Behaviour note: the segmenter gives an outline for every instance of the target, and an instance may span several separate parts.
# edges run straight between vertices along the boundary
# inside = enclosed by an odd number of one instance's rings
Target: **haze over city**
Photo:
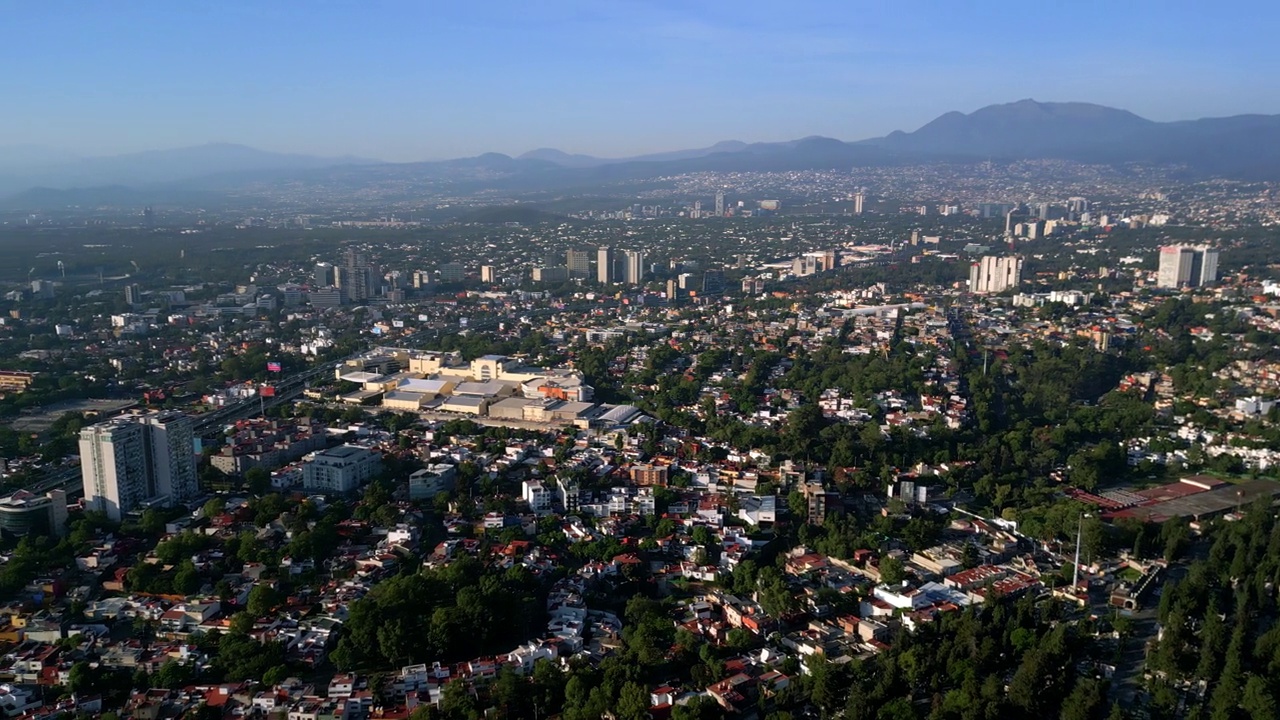
[[[459,157],[494,151],[515,155],[540,147],[612,157],[708,145],[721,140],[778,141],[818,134],[853,141],[917,127],[946,112],[1023,99],[1099,102],[1159,121],[1280,111],[1280,59],[1262,31],[1280,20],[1275,6],[1251,3],[1244,24],[1239,13],[1175,2],[1081,3],[1053,8],[1032,8],[1017,2],[983,2],[979,8],[945,2],[874,4],[821,2],[592,2],[549,3],[257,2],[66,4],[23,2],[6,7],[0,95],[13,110],[0,116],[0,146],[23,146],[30,154],[104,155],[223,141],[275,151],[402,161]]]

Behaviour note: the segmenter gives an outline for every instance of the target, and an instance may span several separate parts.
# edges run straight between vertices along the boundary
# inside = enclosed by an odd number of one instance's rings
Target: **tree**
[[[267,492],[271,489],[271,477],[269,472],[263,468],[259,467],[254,467],[246,471],[244,476],[244,480],[249,492],[255,495],[261,495]]]
[[[199,591],[202,583],[197,569],[190,559],[181,561],[172,580],[173,592],[183,595],[191,595]]]
[[[880,560],[879,568],[882,582],[891,585],[898,584],[906,579],[906,571],[902,562],[897,558],[893,556],[887,556]]]
[[[246,605],[246,612],[254,619],[261,618],[269,615],[274,608],[279,603],[278,594],[270,585],[258,584],[251,589]]]
[[[628,682],[623,685],[617,703],[615,713],[618,720],[649,720],[649,694],[645,687],[635,682]]]
[[[1241,705],[1249,715],[1252,720],[1260,720],[1264,718],[1275,718],[1279,716],[1277,703],[1274,692],[1265,678],[1255,675],[1251,675],[1245,685]]]
[[[202,507],[202,515],[206,518],[213,518],[219,516],[225,512],[226,506],[226,501],[219,497],[214,497],[207,501]]]

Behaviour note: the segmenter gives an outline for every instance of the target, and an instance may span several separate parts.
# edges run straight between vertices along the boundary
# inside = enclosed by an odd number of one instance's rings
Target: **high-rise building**
[[[613,256],[611,248],[606,246],[597,248],[597,281],[602,284],[611,284],[615,279],[613,272]]]
[[[532,278],[533,282],[544,283],[558,283],[567,281],[569,278],[569,272],[567,268],[563,266],[552,266],[548,267],[535,267],[532,271]]]
[[[707,296],[716,295],[722,295],[725,291],[725,279],[723,270],[709,270],[704,273],[702,287],[702,293]]]
[[[1160,251],[1157,279],[1157,287],[1164,288],[1197,287],[1213,283],[1217,280],[1217,270],[1219,254],[1217,250],[1207,247],[1175,245],[1162,247]]]
[[[481,278],[481,282],[493,284],[498,282],[496,266],[490,265],[484,265],[480,267]]]
[[[679,282],[677,279],[672,278],[667,280],[666,287],[666,295],[667,299],[670,304],[676,304],[680,298],[681,292]]]
[[[865,197],[865,193],[863,190],[859,190],[854,196],[854,214],[859,215],[863,214],[864,210]]]
[[[131,283],[125,287],[125,299],[127,304],[134,306],[142,304],[142,291],[141,286],[135,283]]]
[[[370,262],[367,255],[354,248],[348,248],[345,253],[343,266],[338,274],[340,280],[337,284],[343,289],[348,299],[357,302],[379,294],[381,289],[380,274]]]
[[[692,211],[692,219],[700,219],[702,216],[702,204],[700,200],[699,201],[695,201],[693,210]]]
[[[1022,260],[1020,256],[999,257],[987,256],[971,265],[969,288],[972,293],[999,293],[1018,286],[1021,280]]]
[[[315,287],[320,288],[328,287],[337,285],[337,278],[334,266],[326,262],[321,262],[316,265],[314,270],[313,283]]]
[[[54,297],[54,286],[52,282],[41,279],[35,279],[30,284],[31,292],[34,298],[40,300],[52,300]]]
[[[645,255],[643,251],[629,250],[625,252],[625,281],[629,284],[637,285],[642,283],[646,273],[645,260]]]
[[[192,423],[190,417],[178,411],[138,414],[120,417],[82,429],[79,443],[86,508],[103,512],[117,523],[126,514],[150,503],[181,504],[190,501],[198,492],[194,456]]]
[[[465,268],[461,263],[452,262],[441,264],[438,269],[439,273],[439,278],[442,283],[451,283],[462,282],[465,278]]]
[[[725,213],[725,196],[723,192],[717,192],[715,196],[715,211],[716,217],[723,217]]]
[[[569,249],[566,254],[566,265],[570,277],[579,278],[586,278],[590,276],[590,253],[585,250],[575,250]]]

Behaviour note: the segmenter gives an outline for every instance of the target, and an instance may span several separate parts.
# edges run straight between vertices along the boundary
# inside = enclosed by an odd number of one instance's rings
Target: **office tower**
[[[481,278],[481,282],[493,284],[498,282],[496,271],[496,266],[490,265],[484,265],[480,267]]]
[[[1024,229],[1025,235],[1028,239],[1033,240],[1041,239],[1043,236],[1043,228],[1047,223],[1042,220],[1033,220],[1024,224]]]
[[[1050,215],[1051,209],[1051,203],[1043,202],[1038,205],[1038,220],[1048,220]]]
[[[715,196],[715,211],[716,217],[723,217],[725,213],[725,197],[723,192],[717,192]]]
[[[566,265],[570,277],[579,278],[586,278],[590,276],[590,255],[587,250],[567,250],[565,267]]]
[[[1089,203],[1087,199],[1082,197],[1072,197],[1068,199],[1068,212],[1078,215],[1089,211]]]
[[[672,278],[674,279],[668,279],[666,285],[666,295],[667,299],[670,304],[676,304],[680,297],[680,289],[679,280]]]
[[[999,293],[1018,286],[1021,280],[1022,258],[1018,256],[1001,257],[987,256],[971,265],[969,288],[970,292],[983,294],[990,293]]]
[[[854,196],[854,214],[859,215],[863,214],[864,210],[865,194],[863,190],[859,190]]]
[[[694,206],[692,213],[692,219],[700,219],[702,215],[702,205],[701,201],[695,201]]]
[[[111,519],[118,522],[127,514],[149,503],[178,504],[190,501],[198,492],[192,439],[193,431],[190,417],[175,410],[158,413],[125,416],[82,429],[79,442],[85,502],[88,509],[104,512]]]
[[[613,255],[610,247],[606,247],[597,248],[597,281],[602,284],[609,284],[614,282],[615,277],[613,273]]]
[[[337,279],[334,265],[324,262],[316,264],[314,271],[313,283],[314,287],[321,288],[333,286],[337,286]]]
[[[349,299],[355,303],[373,296],[377,294],[380,288],[380,283],[376,281],[379,274],[369,261],[368,256],[354,248],[348,248],[345,253],[345,260],[340,277],[346,282],[340,285]]]
[[[1183,287],[1197,287],[1213,283],[1217,280],[1218,251],[1207,247],[1183,246],[1166,246],[1161,248],[1157,278],[1157,287],[1173,289]]]
[[[439,278],[442,283],[451,283],[462,282],[465,277],[465,268],[461,263],[452,262],[441,264],[438,269],[439,273]]]
[[[125,287],[125,299],[128,304],[136,306],[142,304],[142,290],[139,284],[130,284]]]
[[[725,289],[725,279],[723,270],[708,270],[703,274],[702,293],[705,295],[720,295],[724,293]]]
[[[628,284],[641,284],[646,273],[645,262],[645,256],[643,251],[629,250],[625,252],[625,279]]]
[[[537,267],[532,270],[532,281],[542,283],[553,283],[564,282],[569,279],[569,272],[567,268],[563,266],[551,266],[549,267]]]

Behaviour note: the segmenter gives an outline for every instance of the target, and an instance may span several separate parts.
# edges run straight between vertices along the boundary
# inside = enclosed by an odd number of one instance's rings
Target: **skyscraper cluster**
[[[193,425],[190,417],[176,410],[163,412],[128,415],[83,428],[79,440],[82,477],[86,508],[104,513],[117,523],[128,513],[151,504],[167,505],[184,503],[195,497],[198,491],[193,442]]]

